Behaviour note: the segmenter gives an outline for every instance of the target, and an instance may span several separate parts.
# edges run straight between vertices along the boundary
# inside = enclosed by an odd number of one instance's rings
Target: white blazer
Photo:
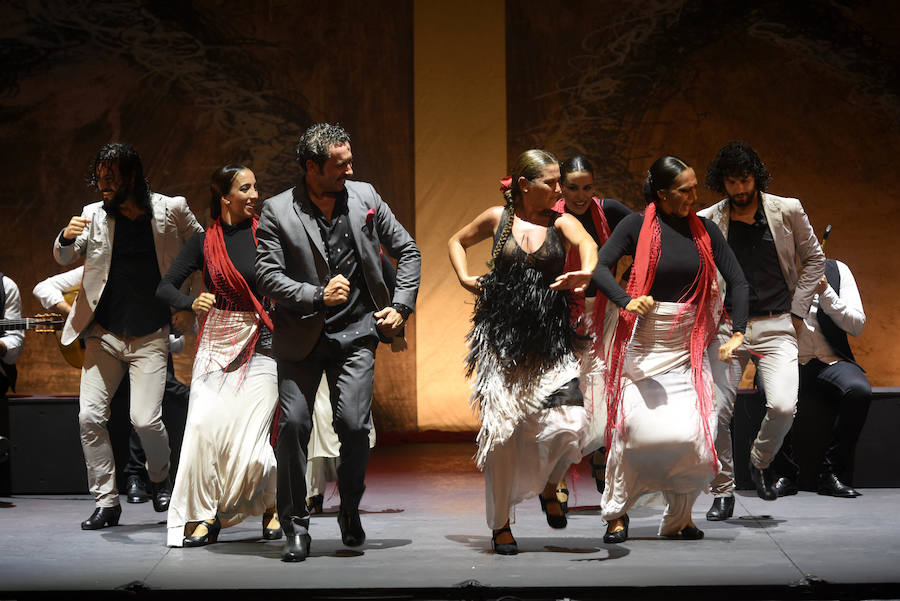
[[[72,342],[93,322],[94,311],[103,293],[109,272],[114,236],[115,218],[107,215],[100,201],[84,206],[81,216],[90,219],[90,223],[71,245],[61,245],[59,233],[54,240],[53,253],[55,260],[62,265],[68,265],[83,257],[85,261],[81,290],[63,329],[61,341],[65,345]],[[203,230],[188,206],[183,196],[169,197],[154,192],[151,197],[152,212],[151,221],[156,253],[161,277],[165,274],[187,240],[196,233]]]
[[[782,197],[766,193],[761,193],[761,202],[776,248],[780,267],[792,298],[791,313],[801,318],[807,315],[814,296],[816,287],[824,274],[825,257],[799,199]],[[715,223],[727,238],[730,220],[730,204],[727,198],[697,213]],[[724,283],[720,275],[720,289],[724,291]]]

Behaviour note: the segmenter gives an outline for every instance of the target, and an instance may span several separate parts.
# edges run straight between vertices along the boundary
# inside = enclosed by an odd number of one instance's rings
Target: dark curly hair
[[[321,169],[330,157],[330,147],[343,145],[350,142],[350,137],[346,130],[339,124],[319,123],[311,126],[300,136],[296,151],[296,158],[302,172],[305,173],[307,160],[311,160]]]
[[[117,164],[122,181],[127,182],[131,181],[131,191],[137,204],[148,213],[152,211],[150,186],[145,176],[141,159],[134,147],[126,143],[109,143],[99,149],[87,178],[89,186],[95,189],[99,189],[97,171],[101,165],[108,166],[114,163]]]
[[[729,177],[741,177],[745,175],[753,175],[756,189],[763,193],[766,189],[771,177],[758,155],[748,143],[741,141],[729,141],[719,152],[707,170],[705,183],[706,187],[720,194],[727,195],[724,180]]]

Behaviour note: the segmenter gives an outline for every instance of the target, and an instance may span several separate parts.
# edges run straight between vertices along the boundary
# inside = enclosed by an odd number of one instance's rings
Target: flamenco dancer
[[[586,418],[578,383],[581,368],[576,353],[577,334],[569,318],[569,290],[583,292],[596,264],[596,245],[575,218],[552,210],[561,192],[559,166],[554,156],[542,150],[528,150],[520,156],[510,178],[504,181],[505,206],[493,206],[450,238],[448,245],[451,262],[462,286],[477,295],[470,335],[467,376],[477,371],[472,401],[479,409],[481,422],[476,463],[485,472],[487,524],[493,530],[492,547],[498,554],[511,555],[519,552],[510,528],[516,504],[539,493],[549,526],[564,529],[567,520],[555,493],[557,484],[570,465],[581,460]],[[492,270],[481,277],[470,275],[465,249],[493,236]],[[565,272],[564,267],[568,248],[578,248],[582,269]]]
[[[255,268],[257,218],[254,212],[258,194],[254,172],[240,165],[226,165],[212,175],[210,212],[213,222],[208,231],[192,236],[158,286],[157,298],[180,310],[205,313],[193,366],[188,415],[180,462],[169,511],[167,545],[175,547],[197,547],[216,542],[221,528],[232,526],[253,515],[263,515],[262,538],[276,541],[282,534],[275,508],[276,484],[276,459],[268,437],[278,399],[277,369],[272,354],[272,323],[262,297],[256,289]],[[178,288],[192,273],[202,269],[206,291],[195,298],[181,293]]]
[[[603,392],[603,360],[611,332],[614,328],[617,312],[607,311],[607,300],[601,293],[598,297],[596,286],[590,284],[584,293],[572,293],[571,316],[580,332],[590,336],[593,341],[591,372],[580,382],[589,423],[589,434],[583,453],[590,456],[591,473],[595,480],[598,492],[603,493],[605,482],[605,455],[604,440],[606,421],[606,410]],[[616,226],[633,211],[619,201],[609,198],[599,198],[594,195],[594,167],[587,157],[576,155],[564,161],[560,166],[561,174],[562,197],[554,207],[557,212],[570,214],[576,218],[599,247],[605,243]],[[580,259],[577,249],[572,248],[567,255],[565,270],[570,271],[580,269]],[[557,495],[566,510],[569,493],[565,478],[558,484]]]
[[[714,444],[716,413],[707,347],[717,331],[722,305],[718,292],[716,268],[723,274],[733,295],[732,337],[719,347],[718,360],[727,361],[742,342],[747,320],[747,284],[738,263],[722,233],[712,222],[698,217],[692,208],[697,200],[695,171],[683,160],[671,155],[661,157],[651,167],[644,184],[645,212],[626,217],[599,252],[599,263],[592,280],[601,292],[622,309],[609,353],[607,377],[608,415],[606,440],[609,444],[605,491],[602,500],[602,516],[608,523],[604,543],[622,543],[628,538],[628,512],[642,494],[661,491],[667,503],[658,535],[700,540],[704,533],[695,526],[690,513],[695,500],[718,470]],[[627,289],[623,291],[609,271],[624,254],[635,257]]]

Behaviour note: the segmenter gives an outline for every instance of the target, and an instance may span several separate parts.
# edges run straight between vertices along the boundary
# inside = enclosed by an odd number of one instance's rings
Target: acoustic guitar
[[[50,333],[55,332],[61,329],[65,322],[65,318],[57,313],[47,313],[25,318],[0,319],[0,331],[27,330],[33,330],[39,333]]]

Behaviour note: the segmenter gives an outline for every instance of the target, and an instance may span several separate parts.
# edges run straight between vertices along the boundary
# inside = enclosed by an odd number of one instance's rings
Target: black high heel
[[[497,543],[497,537],[504,533],[509,533],[512,538],[512,533],[510,527],[505,527],[498,530],[494,530],[492,534],[491,545],[494,552],[501,555],[516,555],[518,551],[517,543],[513,536],[513,542],[500,544]]]
[[[628,533],[630,520],[628,514],[623,514],[620,519],[622,519],[624,527],[620,530],[613,532],[609,531],[613,522],[608,522],[607,531],[604,535],[603,542],[609,544],[617,544],[625,542],[628,538]]]
[[[589,464],[591,468],[591,475],[595,480],[597,491],[602,494],[605,489],[605,477],[606,467],[605,463],[594,463],[594,454],[591,454],[589,460]],[[602,447],[595,452],[605,454],[605,448]]]
[[[568,511],[568,505],[569,491],[566,486],[556,488],[556,498],[559,502],[561,506],[564,515],[567,515]],[[562,499],[564,496],[565,500]]]
[[[681,529],[679,533],[682,539],[689,540],[699,540],[704,538],[704,532],[691,523]]]
[[[183,540],[183,547],[199,547],[208,545],[216,542],[221,529],[221,524],[217,516],[212,522],[207,520],[198,523],[195,527],[194,532],[202,525],[206,526],[206,533],[202,536],[195,536],[192,532],[192,536],[186,536]]]
[[[538,494],[542,510],[545,514],[548,525],[552,528],[557,529],[564,529],[567,525],[567,518],[562,507],[562,503],[556,498],[555,493],[553,498],[547,499],[542,494]],[[552,514],[547,511],[547,506],[555,503],[560,506],[561,514],[559,515]]]
[[[266,540],[279,540],[282,535],[282,530],[278,516],[276,511],[272,513],[264,513],[262,520],[262,538]],[[274,518],[278,526],[274,528],[267,527]]]

